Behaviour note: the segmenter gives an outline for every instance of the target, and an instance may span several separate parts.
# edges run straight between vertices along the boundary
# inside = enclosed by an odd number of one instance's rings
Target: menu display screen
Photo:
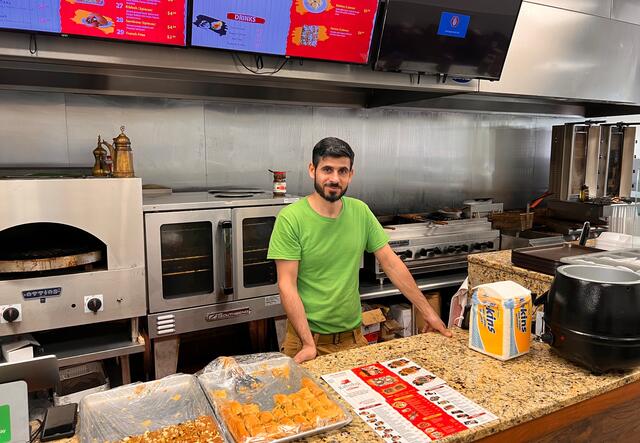
[[[181,46],[185,45],[186,0],[0,0],[0,28],[57,33],[142,42]]]
[[[192,33],[191,42],[192,46],[215,48],[237,51],[367,64],[378,5],[378,0],[285,0],[274,1],[254,0],[194,0],[191,24]]]

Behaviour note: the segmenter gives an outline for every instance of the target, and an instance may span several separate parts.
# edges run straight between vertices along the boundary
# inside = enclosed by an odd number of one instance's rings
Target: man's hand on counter
[[[430,312],[424,316],[425,324],[421,332],[423,333],[432,332],[437,332],[447,337],[451,337],[454,335],[452,333],[446,326],[439,316],[434,312]]]
[[[415,306],[421,313],[425,321],[425,326],[422,332],[436,331],[447,337],[452,337],[452,333],[447,328],[436,312],[431,307],[417,285],[413,277],[405,265],[388,244],[374,252],[374,253],[384,271],[391,281]]]
[[[313,360],[317,356],[317,352],[316,348],[314,343],[314,345],[303,345],[302,349],[295,355],[294,360],[298,364],[302,363],[306,361]]]

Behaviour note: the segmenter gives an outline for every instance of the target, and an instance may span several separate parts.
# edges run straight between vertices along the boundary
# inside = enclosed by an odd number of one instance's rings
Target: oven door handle
[[[232,222],[229,220],[224,220],[219,222],[218,226],[222,233],[223,254],[224,276],[222,290],[225,295],[233,294],[233,286],[232,279],[233,281],[232,258]]]

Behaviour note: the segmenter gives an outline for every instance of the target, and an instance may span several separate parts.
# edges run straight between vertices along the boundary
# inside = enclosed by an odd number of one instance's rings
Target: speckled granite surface
[[[511,262],[511,250],[506,250],[486,253],[474,254],[468,256],[468,270],[470,287],[498,281],[511,280],[530,290],[534,294],[539,295],[547,291],[550,287],[553,280],[553,276],[531,271],[515,266]]]
[[[451,339],[432,333],[401,339],[321,357],[303,365],[316,376],[348,369],[369,363],[405,356],[415,361],[445,380],[452,387],[498,416],[498,420],[481,427],[455,434],[439,441],[446,442],[463,442],[472,441],[542,416],[640,379],[640,369],[629,373],[620,373],[595,376],[555,355],[546,344],[532,343],[532,350],[528,354],[506,362],[502,362],[471,350],[467,347],[468,335],[467,331],[456,329]],[[307,439],[311,442],[372,442],[383,441],[354,413],[353,423],[340,430]]]

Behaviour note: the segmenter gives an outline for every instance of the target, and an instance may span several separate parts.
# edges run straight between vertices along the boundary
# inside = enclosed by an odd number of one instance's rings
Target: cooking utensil
[[[622,370],[640,366],[640,323],[638,319],[640,315],[640,275],[631,271],[610,267],[586,265],[566,265],[558,268],[550,291],[535,301],[536,305],[544,304],[545,332],[541,338],[549,344],[562,356],[586,367],[596,373],[617,369]]]
[[[579,238],[579,242],[578,244],[583,247],[586,243],[590,233],[590,223],[589,221],[585,221],[583,225],[582,231]]]
[[[531,208],[529,209],[534,209],[547,197],[553,195],[553,192],[549,191],[547,191],[539,197],[533,200],[532,201],[529,206]]]
[[[241,367],[234,357],[221,357],[223,366],[235,382],[235,387],[236,391],[258,390],[263,384],[260,380],[246,373]]]

